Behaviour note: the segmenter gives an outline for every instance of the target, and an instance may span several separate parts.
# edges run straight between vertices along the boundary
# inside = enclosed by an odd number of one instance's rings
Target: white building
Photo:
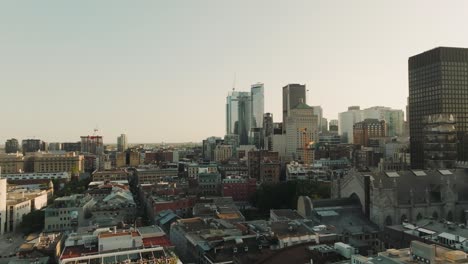
[[[286,127],[286,156],[288,156],[290,160],[301,160],[308,164],[312,164],[314,159],[314,152],[309,146],[314,142],[318,142],[317,115],[314,114],[314,109],[306,104],[305,103],[301,103],[291,110],[289,115],[286,120],[287,124]]]
[[[339,134],[346,140],[344,142],[353,143],[353,125],[366,119],[372,119],[385,120],[387,124],[388,128],[388,135],[392,137],[399,136],[403,135],[404,131],[404,115],[403,110],[391,109],[390,107],[376,106],[361,110],[359,106],[352,106],[348,107],[348,111],[339,113],[339,125],[338,123]]]
[[[277,152],[281,160],[284,161],[286,160],[286,134],[274,134],[270,136],[272,137],[272,151]]]
[[[6,215],[6,232],[15,232],[20,224],[21,224],[23,216],[30,213],[31,211],[31,200],[26,198],[20,199],[22,198],[18,199],[8,199],[6,203],[8,212]]]

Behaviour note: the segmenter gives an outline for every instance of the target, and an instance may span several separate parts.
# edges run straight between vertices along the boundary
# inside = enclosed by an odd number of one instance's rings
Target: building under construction
[[[81,136],[81,152],[84,153],[89,153],[97,155],[101,155],[104,154],[103,140],[102,136]]]

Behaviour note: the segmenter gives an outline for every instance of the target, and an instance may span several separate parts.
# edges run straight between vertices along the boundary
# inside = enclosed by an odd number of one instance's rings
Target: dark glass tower
[[[306,103],[306,87],[305,85],[297,84],[289,84],[283,88],[283,133],[285,133],[286,129],[286,120],[289,115],[291,109],[294,109],[298,104],[302,102]]]
[[[464,48],[459,48],[439,47],[414,56],[409,58],[408,64],[409,68],[409,113],[411,156],[411,167],[417,169],[424,168],[424,142],[426,127],[425,121],[431,115],[453,115],[454,119],[457,138],[457,159],[466,161],[468,158],[468,115],[468,49]]]

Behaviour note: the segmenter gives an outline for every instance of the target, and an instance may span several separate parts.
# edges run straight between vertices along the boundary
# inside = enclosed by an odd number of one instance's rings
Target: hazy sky
[[[211,135],[222,136],[225,131],[225,98],[237,73],[236,90],[248,90],[253,82],[265,83],[265,110],[274,114],[275,121],[281,121],[281,87],[288,83],[306,83],[309,90],[308,104],[323,106],[325,118],[334,119],[350,105],[370,106],[381,105],[404,109],[408,92],[407,57],[438,46],[453,46],[468,47],[468,1],[374,1],[327,0],[283,1],[225,1],[217,0],[155,1],[101,0],[79,1],[16,0],[0,2],[0,93],[1,107],[0,144],[12,136],[21,139],[34,137],[49,141],[78,141],[80,135],[92,134],[95,127],[99,128],[105,142],[115,142],[119,133],[126,133],[130,142],[167,142],[198,141]]]

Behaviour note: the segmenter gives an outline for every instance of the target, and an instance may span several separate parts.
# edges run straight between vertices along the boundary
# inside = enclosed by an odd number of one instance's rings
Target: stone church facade
[[[332,198],[358,197],[364,211],[371,221],[375,223],[381,228],[387,225],[393,225],[400,224],[405,220],[410,222],[425,218],[450,221],[466,224],[466,212],[468,208],[468,171],[464,169],[456,169],[452,170],[409,170],[389,172],[365,172],[351,171],[345,175],[335,175],[332,180]]]

